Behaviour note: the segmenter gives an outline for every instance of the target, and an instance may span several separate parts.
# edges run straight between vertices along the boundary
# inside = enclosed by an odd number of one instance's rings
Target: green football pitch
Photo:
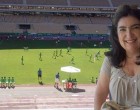
[[[109,49],[102,48],[104,49],[95,48],[91,49],[72,49],[67,54],[67,49],[62,49],[62,53],[61,54],[61,49],[27,49],[29,50],[20,49],[0,50],[0,77],[14,77],[16,85],[25,84],[38,84],[38,79],[37,72],[40,67],[42,69],[42,73],[43,83],[46,84],[52,84],[54,83],[55,75],[59,71],[61,80],[66,79],[70,76],[77,79],[78,83],[83,84],[87,84],[91,83],[91,77],[95,77],[94,78],[98,77],[101,65],[104,58],[104,52],[108,50]],[[60,68],[64,66],[73,66],[80,69],[82,71],[78,73],[69,73],[61,71]],[[100,51],[100,55],[94,62],[94,56],[98,51]],[[72,57],[75,59],[72,63],[71,61]],[[40,57],[40,52],[41,54],[41,59],[39,59]],[[57,57],[56,55],[55,57],[56,53],[57,51]],[[23,60],[23,64],[22,65],[22,60]],[[22,58],[23,55],[23,59]]]

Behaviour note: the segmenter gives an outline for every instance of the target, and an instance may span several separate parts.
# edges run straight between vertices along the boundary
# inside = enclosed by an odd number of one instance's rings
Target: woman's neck
[[[134,59],[138,56],[140,56],[140,49],[138,49],[131,51],[127,51],[126,54],[127,57],[125,58],[128,59],[126,58]]]
[[[123,63],[123,67],[122,67],[126,74],[130,75],[128,76],[133,76],[138,73],[140,72],[140,68],[139,70],[140,66],[139,68],[140,63],[140,59],[138,63],[135,62],[138,61],[136,57],[137,56],[133,56],[131,57],[127,57],[125,61]]]

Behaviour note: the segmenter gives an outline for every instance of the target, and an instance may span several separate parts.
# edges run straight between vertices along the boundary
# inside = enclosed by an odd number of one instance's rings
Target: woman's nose
[[[128,38],[129,36],[131,39],[132,35],[132,30],[131,29],[127,29],[126,33]]]

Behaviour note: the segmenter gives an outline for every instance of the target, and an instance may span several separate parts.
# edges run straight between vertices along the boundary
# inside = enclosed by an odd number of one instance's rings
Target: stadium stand
[[[0,0],[0,4],[23,4],[23,0]]]
[[[47,19],[49,23],[63,24],[69,24],[69,18],[65,15],[62,16],[61,14],[59,15],[48,15]]]
[[[137,0],[112,0],[112,3],[114,7],[116,7],[120,5],[121,4],[131,4],[129,5],[133,4],[139,6],[140,6],[140,2]]]
[[[25,16],[23,15],[18,16],[20,15],[14,15],[8,14],[10,15],[4,15],[4,19],[3,22],[8,23],[25,23],[26,21]]]
[[[100,24],[111,25],[111,18],[103,17],[90,17],[91,20],[93,24]]]
[[[67,0],[26,0],[27,4],[34,5],[57,5],[66,6],[67,4]]]
[[[109,29],[111,26],[111,20],[116,8],[119,4],[127,3],[128,4],[136,4],[140,6],[140,3],[136,0],[130,1],[132,0],[122,0],[124,1],[118,0],[85,0],[87,1],[81,0],[0,0],[0,39],[3,40],[37,40],[32,42],[45,42],[42,40],[47,40],[51,41],[50,40],[54,43],[59,39],[67,42],[69,40],[75,40],[79,42],[80,42],[80,40],[96,42],[96,41],[100,42],[100,41],[104,40],[109,42]],[[22,46],[17,47],[23,48],[24,42]],[[20,25],[23,25],[22,30]],[[6,41],[9,43],[10,45],[10,41]],[[104,39],[102,37],[105,35]],[[2,45],[4,43],[1,43],[1,47]],[[4,46],[8,48],[7,46],[3,45]],[[12,45],[13,41],[11,41]],[[22,44],[21,41],[20,44]],[[70,26],[69,28],[67,27]]]
[[[91,24],[91,23],[90,19],[86,16],[78,16],[74,15],[76,16],[70,16],[70,23],[73,24]]]
[[[31,15],[27,15],[25,16],[26,22],[27,23],[43,23],[47,22],[47,19],[45,15],[34,15],[36,16]]]
[[[99,6],[105,7],[105,6],[109,7],[110,6],[108,0],[69,0],[71,1],[71,5],[74,6],[96,6],[101,7]]]

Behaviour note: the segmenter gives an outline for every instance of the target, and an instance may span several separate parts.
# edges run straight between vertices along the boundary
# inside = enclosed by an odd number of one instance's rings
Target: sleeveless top
[[[140,108],[140,74],[138,74],[134,76],[129,76],[126,74],[125,73],[122,69],[123,68],[116,68],[112,66],[110,61],[108,57],[105,57],[105,58],[102,65],[100,72],[100,74],[105,74],[109,76],[110,78],[109,89],[112,100],[116,102],[121,105],[130,106],[134,106],[138,107],[139,106]]]

